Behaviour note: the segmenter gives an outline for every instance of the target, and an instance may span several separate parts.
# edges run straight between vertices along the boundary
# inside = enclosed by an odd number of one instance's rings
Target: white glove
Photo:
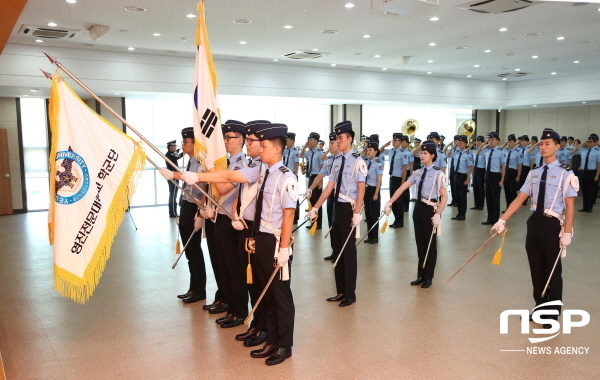
[[[196,216],[194,220],[194,230],[196,231],[200,230],[203,226],[203,219],[200,217]]]
[[[232,220],[232,224],[233,228],[239,231],[241,231],[244,229],[244,225],[242,221],[238,218],[234,220]]]
[[[352,221],[352,225],[356,227],[357,226],[359,225],[362,219],[362,215],[359,213],[357,214],[353,214]]]
[[[439,225],[440,221],[440,215],[436,213],[435,213],[433,217],[431,218],[433,227],[437,227]]]
[[[198,182],[198,180],[197,173],[195,172],[186,171],[182,176],[182,178],[187,184],[192,185],[193,185]]]
[[[560,240],[560,247],[562,248],[566,248],[571,243],[572,233],[567,233],[563,232],[561,237]]]
[[[319,209],[315,207],[314,206],[308,214],[307,214],[306,218],[310,220],[312,223],[316,219],[318,215],[318,211]]]
[[[491,231],[501,234],[506,228],[506,221],[502,219],[499,219],[493,226],[491,229]]]
[[[312,191],[311,189],[307,189],[304,195],[305,200],[306,199],[310,199],[312,195]]]
[[[284,266],[288,261],[292,253],[292,251],[291,247],[286,247],[288,248],[280,248],[278,253],[277,256],[277,262],[279,266]]]
[[[385,205],[384,210],[386,214],[390,213],[392,210],[392,203],[388,202]]]
[[[160,175],[161,174],[164,179],[168,180],[172,180],[174,177],[174,172],[168,169],[163,169],[159,170]]]

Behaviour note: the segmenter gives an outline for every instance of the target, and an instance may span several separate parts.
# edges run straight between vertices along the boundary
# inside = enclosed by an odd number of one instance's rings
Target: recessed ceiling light
[[[382,56],[378,55],[375,55],[374,58],[379,58]]]
[[[586,104],[588,102],[583,101],[582,104]]]
[[[233,21],[235,24],[249,24],[253,21],[242,19],[237,19]]]
[[[438,21],[439,19],[439,17],[433,17],[429,19],[431,20],[429,21]]]
[[[467,75],[468,78],[471,78],[473,76],[471,75]]]
[[[534,59],[537,59],[538,57],[539,56],[535,55],[531,57]]]
[[[153,33],[152,35],[157,37],[162,35],[160,34],[162,33]]]
[[[433,73],[431,72],[427,72],[428,75]]]
[[[469,48],[466,46],[459,46],[454,48],[456,50],[466,50]]]
[[[477,68],[481,65],[478,64],[475,64],[474,67]]]
[[[40,90],[38,89],[32,89],[29,91],[33,92],[37,92]]]
[[[133,47],[128,47],[127,49],[131,51],[135,50],[135,48]]]
[[[35,42],[40,43],[42,43],[44,41],[40,39],[36,39]]]
[[[499,29],[500,32],[504,32],[508,30],[508,29],[504,27]]]
[[[487,53],[490,53],[491,51],[492,50],[488,49],[483,52]]]
[[[273,62],[277,62],[280,60],[276,59],[273,59]]]
[[[331,66],[333,67],[338,66],[334,63],[332,63]]]
[[[345,3],[345,8],[353,8],[354,6],[354,4],[352,3],[347,3],[346,5]]]
[[[537,107],[537,105],[533,105],[533,107]]]
[[[239,43],[243,45],[247,44],[247,42],[245,41],[240,41]]]
[[[518,55],[518,53],[512,52],[504,54],[507,56],[514,56]]]
[[[543,33],[537,32],[530,32],[532,33],[527,33],[526,36],[538,36],[542,34]]]
[[[125,11],[134,12],[142,12],[146,10],[147,9],[135,6],[127,6],[123,9],[125,9]]]
[[[382,68],[383,71],[387,71],[387,68]]]
[[[520,68],[516,68],[515,71],[517,71],[517,72],[522,70]]]
[[[551,75],[555,75],[558,73],[554,72],[551,72]]]
[[[317,48],[313,48],[312,51],[316,51],[315,52],[320,50]]]
[[[426,62],[430,63],[433,63],[433,60],[429,60]]]
[[[428,46],[436,46],[436,43],[432,42],[428,44],[430,45]]]
[[[557,37],[557,41],[558,39],[560,41],[565,39],[565,37],[561,36]]]
[[[291,29],[294,28],[290,25],[285,25],[284,28],[287,29]]]
[[[120,93],[119,92],[115,92],[114,95],[120,95]]]
[[[54,22],[50,22],[46,24],[51,27],[55,27],[58,25]]]
[[[577,60],[572,63],[575,63],[576,64],[580,62],[580,61]]]
[[[189,18],[195,18],[198,17],[194,14],[187,14],[186,17]]]
[[[363,38],[370,38],[371,36],[367,34],[363,35]]]
[[[24,97],[28,97],[30,95],[25,95],[27,94],[23,95]]]
[[[66,0],[67,3],[71,3],[72,4],[77,2],[77,0]]]
[[[503,81],[506,81],[508,79],[506,78],[502,78]]]
[[[586,44],[593,43],[593,41],[591,40],[583,40],[578,43],[582,44]]]
[[[336,30],[322,30],[321,33],[324,34],[335,34],[339,32]]]

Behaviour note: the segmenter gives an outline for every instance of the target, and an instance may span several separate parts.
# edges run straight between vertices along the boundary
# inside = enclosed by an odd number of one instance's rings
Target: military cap
[[[553,139],[560,140],[560,135],[552,129],[548,128],[547,128],[545,129],[544,129],[541,135],[541,139],[544,140],[549,139]]]
[[[337,124],[336,125],[334,129],[334,132],[338,135],[348,132],[351,132],[352,130],[352,125],[351,121],[344,121]]]
[[[266,125],[261,129],[258,130],[256,134],[260,141],[262,141],[277,137],[286,137],[288,128],[285,124],[275,124]]]
[[[514,134],[510,134],[507,139],[507,141],[517,141],[516,136]]]
[[[194,138],[194,132],[193,127],[187,127],[181,130],[181,134],[183,139],[190,138]]]
[[[171,140],[173,141],[169,141],[167,144],[167,146],[176,146],[177,144],[176,145],[176,140]]]

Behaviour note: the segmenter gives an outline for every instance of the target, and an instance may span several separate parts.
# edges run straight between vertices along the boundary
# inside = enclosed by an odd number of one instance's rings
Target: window
[[[45,99],[27,98],[20,98],[21,117],[21,121],[23,144],[23,153],[25,172],[25,180],[27,203],[27,208],[29,211],[38,210],[47,210],[49,206],[49,179],[48,164],[49,166],[48,132]]]

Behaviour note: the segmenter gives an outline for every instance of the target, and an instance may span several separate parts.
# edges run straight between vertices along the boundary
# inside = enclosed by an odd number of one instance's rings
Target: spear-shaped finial
[[[52,74],[41,69],[40,70],[44,75],[47,79],[51,79],[52,75]]]
[[[55,64],[56,63],[56,59],[55,58],[51,56],[47,53],[43,51],[44,55],[45,54],[52,64]]]

